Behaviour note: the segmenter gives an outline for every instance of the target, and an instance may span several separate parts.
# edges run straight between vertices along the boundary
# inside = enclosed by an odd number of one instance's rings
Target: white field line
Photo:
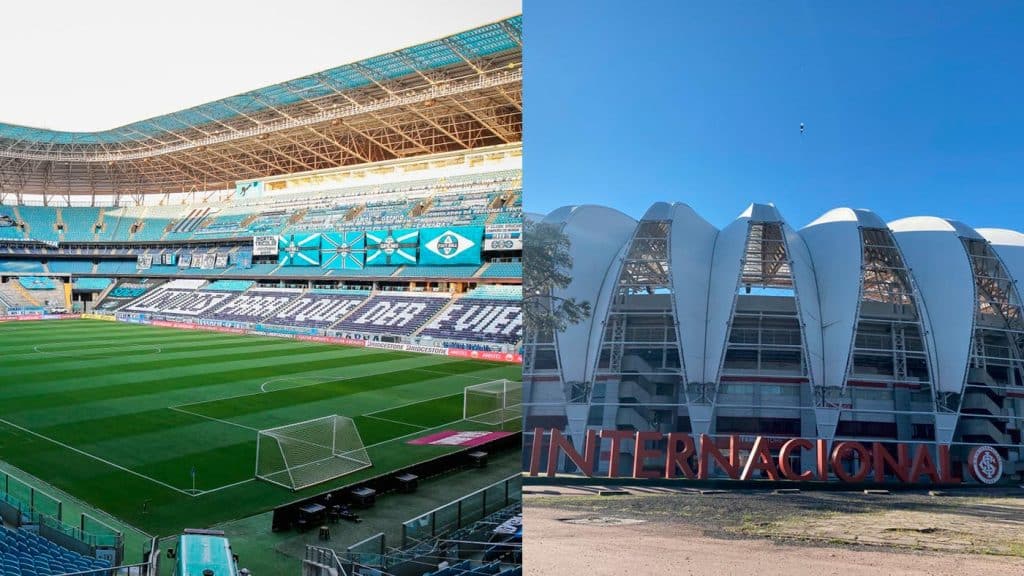
[[[422,426],[390,419],[369,415],[362,415],[365,417],[392,423],[420,428],[423,431],[429,428]]]
[[[449,397],[460,394],[457,391],[452,393],[438,396],[424,399],[411,401],[398,405],[362,414],[361,416],[371,417],[376,414],[382,413],[417,404]]]
[[[204,415],[192,412],[173,406],[168,408],[169,409],[178,412],[201,418],[221,423],[246,429],[257,432],[259,432],[259,429],[233,422]]]
[[[194,496],[187,491],[180,489],[174,486],[132,470],[64,443],[0,418],[0,423],[7,425],[42,439],[82,455],[93,459],[133,475],[144,479],[184,495]]]
[[[250,478],[248,479],[218,487],[212,489],[199,491],[195,496],[197,497],[216,492],[222,490],[234,487],[251,482],[255,481],[257,478]]]

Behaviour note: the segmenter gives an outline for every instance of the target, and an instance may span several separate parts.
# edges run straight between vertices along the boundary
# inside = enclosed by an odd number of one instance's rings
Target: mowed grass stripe
[[[26,358],[21,359],[22,365],[11,367],[7,373],[16,376],[46,378],[56,372],[70,370],[90,370],[103,367],[107,364],[130,364],[136,373],[174,365],[184,359],[224,356],[224,351],[232,351],[234,356],[244,353],[258,353],[262,356],[265,352],[282,351],[297,352],[294,348],[282,343],[248,342],[241,345],[214,341],[209,342],[165,345],[156,343],[135,344],[118,349],[103,347],[96,349],[86,348],[77,353],[70,350],[52,351],[48,348],[27,358],[35,361],[30,366],[25,365]],[[302,353],[315,353],[326,349],[311,349]]]
[[[217,382],[200,387],[175,390],[158,390],[149,395],[99,400],[78,405],[79,410],[72,413],[61,407],[54,409],[46,407],[18,412],[18,417],[33,422],[37,427],[98,417],[113,416],[147,410],[208,401],[259,393],[264,383],[286,379],[297,378],[304,384],[337,379],[370,375],[382,375],[395,371],[432,365],[448,359],[435,356],[419,356],[415,358],[396,358],[380,363],[347,365],[344,359],[339,360],[339,365],[325,370],[302,372],[291,366],[292,373],[269,379],[264,377],[232,382]],[[347,400],[364,407],[366,411],[377,410],[397,403],[393,399],[359,394]],[[400,399],[399,403],[405,403],[410,396],[417,399],[424,399],[424,389],[413,384],[390,389],[388,394]],[[291,421],[308,419],[301,414],[295,414]],[[436,396],[439,392],[431,391],[429,396]],[[118,380],[116,376],[111,376],[111,383]],[[432,388],[438,380],[428,383]],[[247,423],[245,416],[240,421]],[[48,386],[58,385],[52,382]]]
[[[417,367],[404,371],[388,373],[382,376],[373,375],[334,381],[254,395],[215,401],[189,406],[188,411],[218,418],[224,418],[266,411],[271,409],[311,403],[370,390],[378,390],[407,384],[418,381],[437,379],[443,375],[427,373]],[[467,374],[480,368],[459,360],[446,365],[452,374]]]
[[[461,388],[476,381],[515,376],[516,367],[414,354],[300,343],[293,340],[182,331],[136,325],[81,321],[36,324],[36,335],[0,324],[0,351],[9,352],[6,342],[20,346],[54,343],[75,348],[74,338],[80,338],[82,348],[121,337],[127,345],[145,341],[183,350],[180,359],[132,356],[54,363],[46,359],[42,371],[0,381],[0,418],[180,489],[191,488],[190,467],[198,468],[196,487],[202,491],[231,486],[193,498],[0,423],[0,458],[154,534],[174,534],[186,526],[203,527],[231,518],[247,516],[302,496],[349,485],[459,448],[407,445],[407,439],[431,432],[428,426],[479,431],[489,427],[456,421],[461,418]],[[264,482],[252,481],[255,461],[255,432],[234,425],[261,427],[263,422],[288,423],[336,412],[354,415],[365,444],[380,444],[370,449],[374,467],[296,494]],[[168,408],[177,404],[212,401],[216,410],[228,409],[232,399],[259,390],[261,383],[278,378],[312,378],[333,377],[338,387],[330,394],[317,393],[296,404],[302,387],[270,394],[278,399],[257,411],[242,410],[215,421],[205,414],[189,415]],[[291,353],[266,358],[260,351],[266,346]],[[339,377],[363,381],[361,386],[346,390]],[[39,370],[37,360],[29,366],[16,362],[10,370]],[[398,406],[414,399],[428,400],[419,408]],[[369,411],[389,420],[365,417]],[[149,502],[147,513],[142,513],[142,502]]]
[[[253,350],[287,350],[298,353],[329,352],[339,353],[338,349],[321,345],[296,347],[285,341],[249,341],[238,344],[213,339],[199,342],[192,341],[188,342],[163,344],[158,342],[148,342],[137,345],[124,345],[120,351],[110,346],[103,346],[100,352],[107,357],[79,358],[72,357],[70,349],[63,349],[51,354],[44,352],[22,357],[19,362],[6,368],[13,374],[52,376],[46,372],[56,372],[79,367],[88,368],[105,362],[131,364],[141,370],[147,370],[173,366],[181,360],[180,353],[202,352],[209,349],[216,354],[218,350],[229,351],[233,349],[243,352]],[[41,349],[47,350],[49,345],[43,344]],[[141,347],[149,348],[142,351],[136,350]],[[88,353],[88,348],[83,348],[83,353]],[[160,353],[154,352],[159,347]]]
[[[139,379],[133,382],[73,390],[61,395],[41,394],[22,396],[0,405],[0,413],[9,413],[32,409],[74,405],[108,399],[132,397],[185,389],[202,387],[208,384],[233,382],[272,377],[280,374],[292,367],[311,369],[326,368],[336,365],[337,358],[328,358],[311,361],[289,350],[280,350],[275,353],[262,353],[257,361],[247,354],[233,355],[212,361],[191,363],[187,368],[180,368],[180,372],[188,374],[154,380]],[[355,364],[384,362],[394,357],[389,352],[348,359]],[[145,374],[147,370],[126,370],[119,372],[120,376]],[[60,372],[51,376],[57,378]],[[222,369],[229,364],[230,369]]]

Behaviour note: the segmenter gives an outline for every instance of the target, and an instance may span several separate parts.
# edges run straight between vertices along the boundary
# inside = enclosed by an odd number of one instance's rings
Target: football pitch
[[[365,348],[353,348],[267,337],[236,335],[90,320],[0,323],[0,459],[74,496],[153,535],[171,535],[186,527],[201,527],[262,512],[274,506],[443,455],[460,448],[411,444],[407,441],[441,430],[492,430],[498,427],[462,421],[464,387],[503,378],[521,380],[520,366]],[[257,431],[334,414],[353,418],[374,466],[295,493],[255,478]],[[515,421],[504,423],[504,430],[519,429]]]

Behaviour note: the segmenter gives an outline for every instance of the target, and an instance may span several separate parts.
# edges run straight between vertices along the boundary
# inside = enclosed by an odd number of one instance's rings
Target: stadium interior
[[[461,33],[178,112],[102,132],[70,133],[0,123],[0,322],[80,317],[370,347],[475,360],[519,362],[522,336],[522,18],[517,16]],[[90,542],[83,529],[58,538],[38,527],[47,518],[26,497],[4,492],[0,501],[0,576],[80,573],[133,563],[127,574],[156,574],[159,552],[154,545],[143,564]],[[431,554],[421,553],[427,541],[412,543],[404,554],[421,559],[401,569],[401,575],[519,574],[518,546],[484,546],[452,552],[444,542],[479,536],[519,514],[514,502],[498,508],[484,506],[480,515],[430,536]],[[337,546],[293,554],[291,572],[337,574]],[[282,573],[279,559],[269,563],[263,573]],[[433,474],[473,475],[456,467]],[[235,549],[259,549],[235,539]],[[260,558],[247,563],[259,574]]]

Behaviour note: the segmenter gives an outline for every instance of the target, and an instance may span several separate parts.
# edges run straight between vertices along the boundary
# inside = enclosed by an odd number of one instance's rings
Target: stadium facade
[[[572,284],[553,294],[592,302],[592,317],[557,334],[529,334],[524,351],[526,466],[546,468],[548,449],[550,430],[572,440],[571,449],[592,460],[594,475],[633,476],[644,466],[673,475],[664,458],[642,463],[633,440],[586,446],[588,431],[652,431],[648,438],[664,452],[667,434],[707,435],[721,449],[738,440],[740,453],[749,454],[757,437],[764,438],[774,459],[788,439],[850,441],[897,450],[925,445],[933,462],[948,458],[957,473],[975,448],[995,447],[1006,475],[1024,471],[1024,335],[1018,279],[1024,278],[1024,233],[999,229],[974,229],[958,221],[932,217],[905,218],[887,224],[870,210],[833,209],[799,231],[791,228],[773,205],[753,204],[721,231],[683,204],[656,203],[638,221],[610,208],[588,205],[559,208],[542,219],[561,228],[572,243]],[[578,472],[581,466],[562,453],[551,472]],[[816,449],[784,454],[812,470]],[[851,453],[841,466],[856,470],[858,453]],[[542,441],[532,431],[548,434]]]

